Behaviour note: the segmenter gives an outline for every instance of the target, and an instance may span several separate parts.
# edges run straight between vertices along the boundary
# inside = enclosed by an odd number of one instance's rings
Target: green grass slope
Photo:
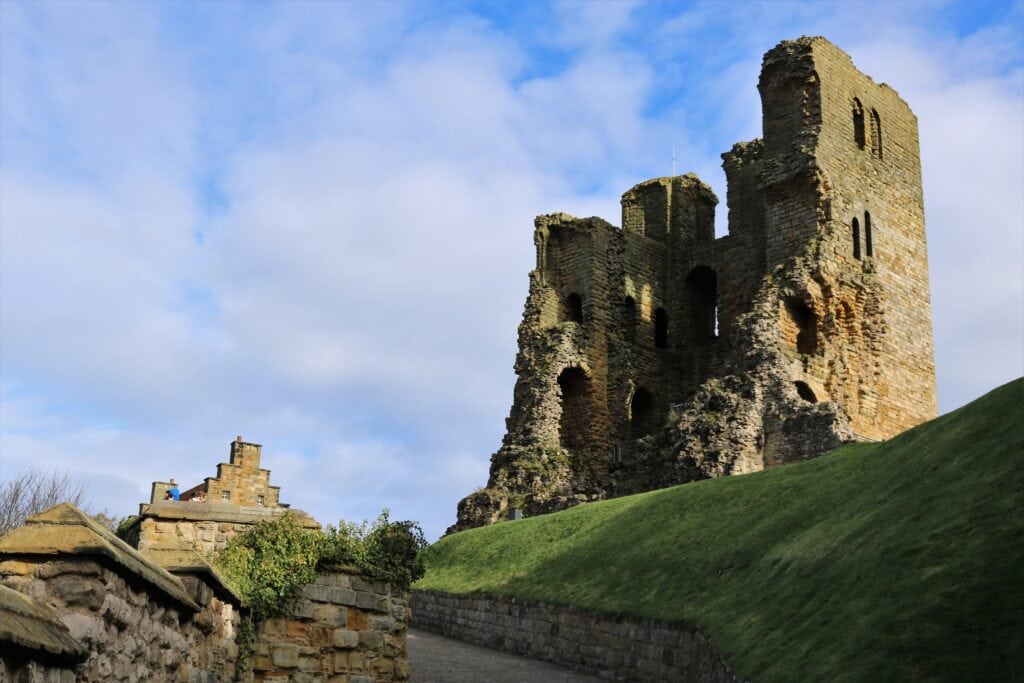
[[[581,607],[600,612],[690,623],[704,630],[740,675],[756,681],[833,680],[1024,680],[1024,378],[1001,387],[969,405],[883,443],[850,445],[807,462],[750,475],[711,480],[573,508],[564,512],[468,531],[441,539],[426,552],[427,574],[414,587],[460,593],[485,592]]]

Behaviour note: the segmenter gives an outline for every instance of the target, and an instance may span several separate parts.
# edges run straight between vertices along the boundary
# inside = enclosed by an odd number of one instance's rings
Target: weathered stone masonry
[[[24,595],[37,615],[45,615],[18,648],[10,646],[8,638],[0,638],[0,680],[121,681],[163,680],[172,681],[231,680],[235,677],[238,650],[234,640],[239,618],[239,600],[212,570],[192,575],[190,580],[179,579],[143,556],[75,508],[65,503],[29,519],[28,523],[0,538],[0,584]],[[52,649],[38,647],[40,640],[66,639],[75,645],[62,655],[55,655]],[[0,623],[12,619],[9,611],[1,610]]]
[[[267,620],[261,630],[251,665],[256,681],[335,681],[349,683],[374,683],[378,681],[406,681],[411,672],[406,653],[406,636],[410,613],[409,592],[398,589],[386,583],[369,581],[356,575],[336,572],[322,575],[303,589],[303,598],[298,607],[287,617]]]
[[[140,504],[138,519],[127,532],[131,544],[143,552],[190,549],[206,554],[222,550],[233,537],[261,521],[271,521],[289,513],[298,524],[310,529],[319,529],[320,525],[307,513],[280,502],[279,487],[270,485],[270,470],[260,467],[262,445],[244,441],[240,435],[230,446],[229,462],[217,464],[218,476],[209,478],[181,493],[181,501],[166,501],[163,494],[172,486],[170,482],[157,481],[152,483],[150,503]]]
[[[714,476],[753,471],[819,454],[849,440],[886,438],[937,415],[922,189],[916,117],[895,91],[859,72],[845,53],[821,37],[782,42],[765,55],[759,86],[763,111],[763,139],[737,144],[722,156],[728,182],[729,235],[714,238],[715,194],[693,174],[645,181],[622,195],[622,229],[597,218],[580,219],[561,213],[536,219],[537,260],[520,329],[513,404],[501,448],[493,455],[488,486],[460,502],[456,530],[494,522],[511,506],[533,515],[592,500]]]
[[[239,598],[207,561],[209,553],[223,548],[230,538],[257,523],[290,514],[310,530],[320,527],[310,516],[281,504],[269,484],[269,470],[259,469],[260,447],[238,439],[232,444],[231,463],[221,463],[216,481],[232,492],[234,502],[162,501],[168,482],[154,482],[152,501],[143,505],[126,543],[70,505],[62,505],[30,518],[27,524],[0,538],[0,683],[10,681],[207,681],[380,683],[407,680],[411,674],[406,651],[406,631],[410,613],[408,591],[360,576],[351,569],[324,573],[304,588],[299,602],[286,617],[265,620],[257,633],[252,656],[243,662],[235,638],[244,609]],[[216,490],[209,479],[188,492]]]
[[[606,680],[645,681],[699,681],[703,683],[740,680],[702,633],[688,627],[649,620],[593,614],[580,609],[490,595],[456,595],[433,591],[413,591],[414,626],[462,640],[543,660],[595,674]]]

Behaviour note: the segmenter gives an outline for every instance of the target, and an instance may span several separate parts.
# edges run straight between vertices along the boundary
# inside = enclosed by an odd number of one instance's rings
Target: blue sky
[[[96,506],[119,516],[133,512],[155,478],[194,483],[214,474],[235,435],[264,444],[264,459],[285,500],[326,521],[371,518],[387,506],[396,518],[419,519],[432,539],[453,521],[457,499],[486,482],[489,455],[499,446],[512,394],[516,331],[533,262],[532,221],[536,214],[563,211],[618,221],[618,196],[638,181],[670,173],[674,148],[679,172],[695,171],[715,188],[723,231],[725,187],[719,155],[734,143],[761,134],[757,79],[762,54],[781,39],[822,34],[848,51],[863,71],[894,86],[919,115],[941,410],[949,410],[1024,372],[1024,6],[1021,2],[405,3],[374,2],[19,3],[0,2],[0,477],[34,464],[66,470],[86,481]]]

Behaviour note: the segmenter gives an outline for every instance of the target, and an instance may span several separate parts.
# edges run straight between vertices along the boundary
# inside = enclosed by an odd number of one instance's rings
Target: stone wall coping
[[[86,650],[70,634],[68,629],[50,608],[8,587],[0,585],[0,641],[33,650],[44,652],[61,657],[80,658],[86,654]]]
[[[167,597],[195,613],[201,609],[189,596],[180,580],[130,546],[104,527],[69,503],[62,503],[27,519],[25,524],[0,538],[0,556],[79,556],[90,555],[99,556],[155,588]]]
[[[185,574],[190,575],[201,575],[205,577],[205,582],[213,588],[218,597],[226,602],[231,602],[240,606],[243,598],[231,587],[226,578],[201,555],[191,548],[150,548],[142,551],[142,555],[169,572],[173,575]]]
[[[293,514],[300,525],[310,529],[319,529],[320,525],[312,516],[302,510],[283,507],[240,506],[228,503],[210,502],[203,503],[187,501],[161,501],[156,503],[140,504],[140,519],[152,518],[160,520],[205,521],[212,521],[228,523],[254,524],[261,521],[270,521],[289,513]]]

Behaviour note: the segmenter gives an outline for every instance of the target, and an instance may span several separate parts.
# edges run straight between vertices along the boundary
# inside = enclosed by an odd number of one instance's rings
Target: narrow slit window
[[[860,260],[861,258],[861,251],[860,228],[858,219],[855,216],[852,220],[853,254],[855,259]]]
[[[653,432],[654,424],[654,398],[650,391],[642,387],[637,387],[630,402],[629,409],[630,431],[632,439],[639,439]]]
[[[626,296],[624,302],[623,312],[624,322],[624,330],[627,341],[635,341],[636,323],[636,307],[635,300],[630,296]]]
[[[853,103],[852,112],[854,135],[855,142],[860,149],[866,148],[865,119],[864,109],[859,99],[854,98]]]
[[[654,320],[655,324],[654,336],[655,348],[664,349],[668,347],[668,315],[664,308],[658,308],[655,312]]]
[[[873,248],[872,229],[871,216],[869,212],[865,212],[864,218],[865,220],[865,245],[866,255],[869,257],[873,256]]]
[[[702,344],[712,341],[718,337],[719,331],[719,314],[717,298],[717,277],[714,271],[706,266],[698,266],[688,273],[685,283],[688,296],[687,303],[689,314],[689,338],[696,344]]]

